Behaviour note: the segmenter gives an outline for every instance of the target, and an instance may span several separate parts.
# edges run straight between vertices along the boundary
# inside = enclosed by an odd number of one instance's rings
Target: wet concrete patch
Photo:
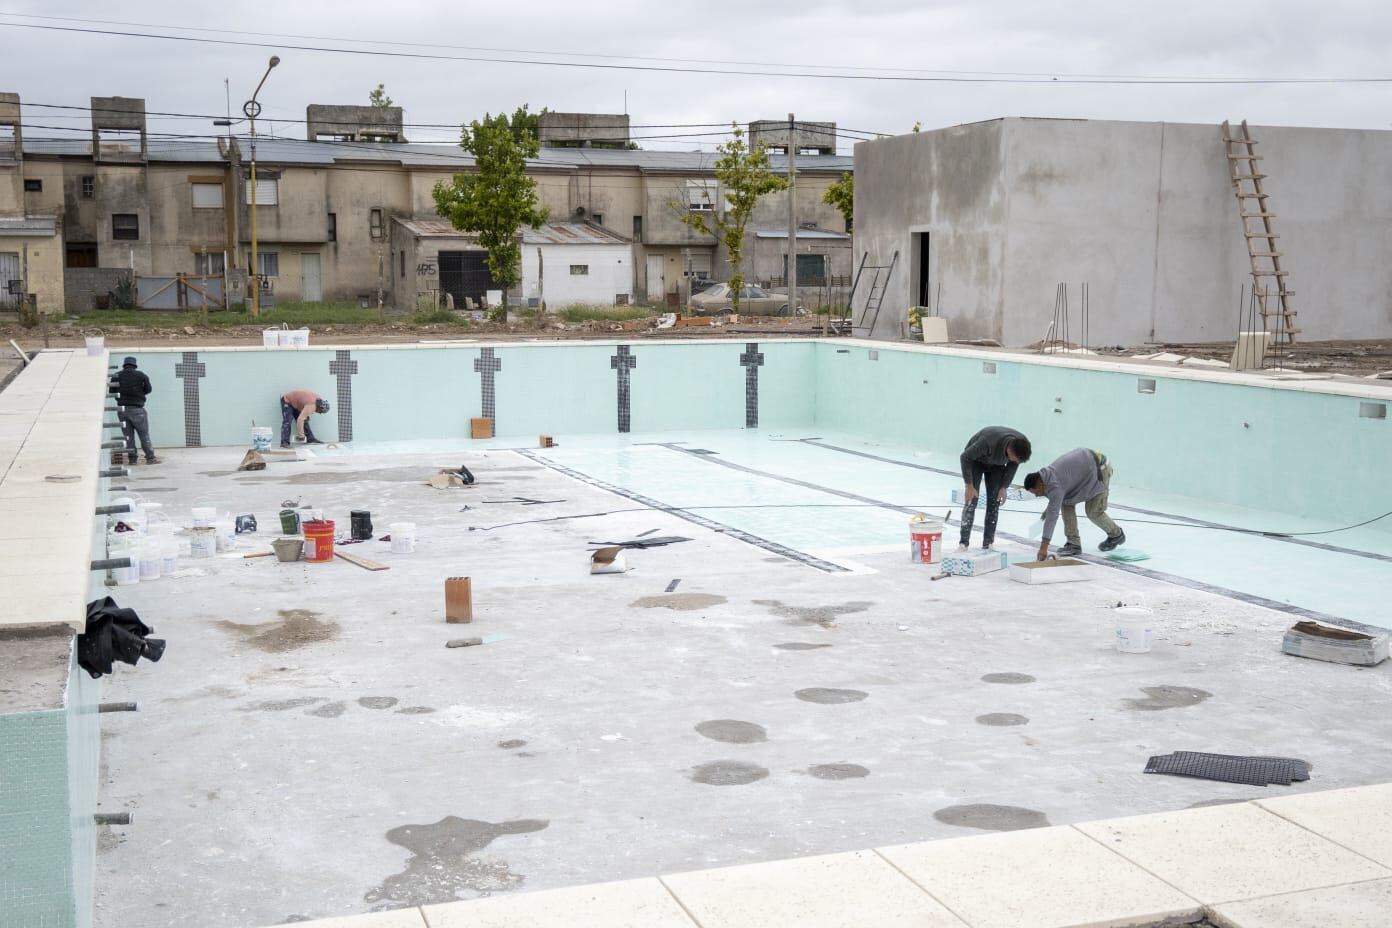
[[[1026,808],[991,804],[965,804],[942,808],[934,813],[934,818],[945,824],[991,831],[1009,831],[1048,827],[1050,822],[1044,813]]]
[[[689,778],[694,782],[709,785],[720,786],[745,785],[767,778],[769,771],[765,768],[755,764],[736,761],[715,761],[692,768]]]
[[[496,891],[515,889],[526,877],[512,872],[506,861],[473,857],[500,836],[533,833],[549,827],[547,820],[525,820],[497,823],[448,816],[433,824],[399,826],[385,833],[387,840],[412,852],[403,872],[390,876],[363,897],[374,911],[456,901],[465,890],[486,895]]]
[[[241,711],[286,711],[297,708],[302,708],[323,701],[323,697],[301,697],[292,699],[264,701],[241,707]]]
[[[824,780],[840,780],[862,778],[867,777],[870,771],[861,765],[846,763],[811,765],[807,771],[812,777]]]
[[[680,611],[690,611],[702,609],[726,603],[727,597],[712,594],[696,593],[675,593],[641,598],[631,603],[629,607],[642,608],[664,608]]]
[[[1129,698],[1124,700],[1129,710],[1136,711],[1159,711],[1196,705],[1210,698],[1213,694],[1204,690],[1190,687],[1167,685],[1140,688],[1147,695],[1146,699]]]
[[[358,704],[364,708],[375,710],[389,709],[395,706],[399,700],[395,697],[385,696],[376,696],[374,697],[361,697],[357,700]]]
[[[275,474],[274,470],[255,472],[256,476],[245,476],[237,478],[239,483],[264,483],[275,482],[283,485],[304,486],[327,486],[364,481],[423,484],[433,471],[430,467],[410,466],[355,470],[325,470],[315,469],[296,474]],[[226,472],[210,472],[222,476]]]
[[[794,695],[800,700],[819,704],[842,704],[856,702],[866,699],[868,694],[860,690],[814,687],[797,690]]]
[[[997,684],[1009,684],[1016,685],[1036,682],[1036,677],[1027,674],[1011,672],[987,673],[980,678],[982,682]]]
[[[771,613],[787,620],[788,624],[796,626],[816,625],[827,629],[834,628],[836,620],[840,616],[863,612],[875,604],[864,601],[854,601],[836,605],[815,606],[805,607],[787,605],[778,600],[754,600],[755,604],[768,608]]]
[[[1028,723],[1029,719],[1022,715],[1011,713],[988,713],[976,717],[975,721],[980,725],[1001,727],[1024,725]]]
[[[725,719],[703,721],[695,726],[695,731],[709,739],[726,743],[743,744],[763,742],[767,741],[767,732],[763,726],[749,722]]]
[[[271,653],[291,651],[313,644],[338,638],[340,628],[336,622],[321,620],[319,613],[302,609],[278,610],[280,621],[256,624],[244,624],[221,619],[216,625],[224,630],[242,636],[245,643],[259,650]]]
[[[522,739],[509,739],[497,743],[498,748],[510,750],[520,748],[527,745],[527,741]]]
[[[430,714],[436,711],[434,707],[422,706],[412,706],[402,708],[397,710],[397,714],[416,715]]]
[[[336,718],[342,715],[346,709],[346,703],[342,701],[334,701],[318,707],[306,714],[324,718]]]
[[[772,646],[778,649],[793,651],[802,651],[813,650],[832,647],[832,644],[822,643],[800,642],[785,642]]]

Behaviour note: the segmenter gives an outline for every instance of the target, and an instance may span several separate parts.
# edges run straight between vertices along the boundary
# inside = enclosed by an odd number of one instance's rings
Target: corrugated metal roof
[[[394,217],[394,221],[415,235],[422,237],[456,237],[473,239],[477,237],[457,229],[447,220],[434,218],[412,218]]]
[[[52,217],[10,217],[0,219],[0,236],[21,236],[54,235],[56,231],[56,219]]]
[[[851,235],[828,230],[812,229],[799,229],[797,235],[800,240],[809,239],[851,240]],[[755,237],[765,239],[785,239],[789,236],[786,229],[780,230],[758,230],[754,232]]]
[[[553,222],[538,228],[524,228],[522,234],[524,244],[549,244],[626,245],[630,244],[630,240],[619,234],[600,226],[588,223],[576,222]]]

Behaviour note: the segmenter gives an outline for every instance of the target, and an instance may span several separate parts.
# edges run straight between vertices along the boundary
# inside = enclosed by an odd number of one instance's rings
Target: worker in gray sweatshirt
[[[981,429],[970,439],[960,457],[961,471],[965,485],[961,523],[960,544],[963,551],[969,544],[980,488],[984,479],[987,508],[983,534],[983,549],[992,548],[1000,508],[1019,465],[1031,459],[1031,445],[1028,438],[1020,432],[1006,427],[992,426]]]
[[[1049,503],[1041,517],[1044,522],[1042,540],[1038,553],[1038,560],[1046,559],[1060,510],[1063,516],[1066,544],[1057,552],[1061,556],[1074,556],[1082,552],[1076,509],[1078,503],[1084,503],[1086,516],[1108,535],[1099,546],[1100,551],[1111,551],[1126,541],[1125,534],[1107,514],[1109,486],[1114,470],[1105,455],[1091,449],[1077,448],[1062,455],[1051,464],[1027,475],[1024,483],[1025,489],[1038,497],[1048,497]]]

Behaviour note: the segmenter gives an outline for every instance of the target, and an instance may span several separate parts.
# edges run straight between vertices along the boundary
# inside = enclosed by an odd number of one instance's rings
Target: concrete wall
[[[68,268],[63,271],[64,287],[64,306],[69,313],[80,313],[95,309],[97,295],[108,295],[127,274],[125,270],[117,268]]]
[[[611,114],[547,112],[540,114],[538,118],[540,143],[546,147],[588,145],[613,148],[621,147],[629,141],[630,117],[626,114]]]
[[[394,106],[380,107],[375,106],[310,104],[307,108],[306,128],[307,138],[311,141],[324,136],[368,140],[406,141],[403,134],[403,108]]]
[[[617,305],[620,294],[633,303],[633,248],[627,245],[541,245],[524,243],[522,247],[522,297],[543,299],[550,311],[581,304],[605,306]],[[586,266],[587,274],[574,275],[569,272],[572,265]]]

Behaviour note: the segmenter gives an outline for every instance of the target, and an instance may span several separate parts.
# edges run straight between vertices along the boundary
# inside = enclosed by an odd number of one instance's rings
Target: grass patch
[[[575,323],[586,321],[598,321],[621,322],[648,318],[656,314],[650,310],[640,307],[608,306],[591,306],[582,305],[567,307],[558,311],[554,314],[566,322]]]
[[[468,324],[469,320],[457,314],[456,312],[441,308],[441,309],[418,311],[409,319],[413,324],[422,325],[436,324],[455,325],[462,326]]]

